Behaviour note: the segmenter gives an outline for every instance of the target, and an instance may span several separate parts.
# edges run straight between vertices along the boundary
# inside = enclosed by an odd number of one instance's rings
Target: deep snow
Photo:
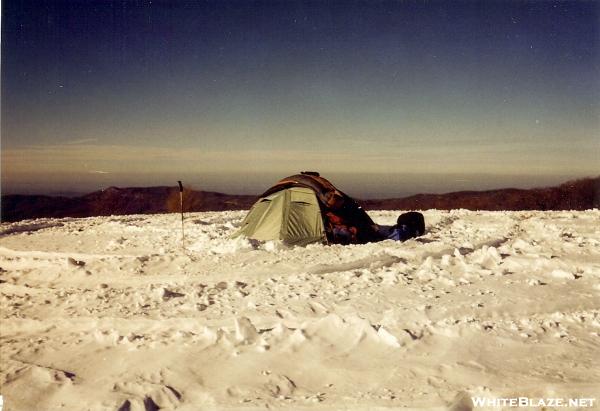
[[[246,212],[207,212],[186,215],[186,252],[182,248],[179,214],[100,217],[81,219],[42,219],[2,225],[0,243],[0,354],[0,388],[5,410],[209,410],[300,409],[339,410],[407,408],[468,410],[473,407],[468,397],[600,398],[600,212],[486,212],[425,210],[427,233],[422,237],[402,243],[390,241],[357,246],[313,245],[302,248],[230,238]],[[370,212],[377,223],[392,225],[400,211]]]

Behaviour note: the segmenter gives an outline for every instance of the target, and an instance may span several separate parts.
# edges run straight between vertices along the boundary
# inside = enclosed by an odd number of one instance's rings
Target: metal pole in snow
[[[184,224],[183,203],[183,189],[182,182],[178,181],[179,188],[180,194],[180,204],[181,218],[182,238],[182,247],[185,251],[185,245],[184,228]]]

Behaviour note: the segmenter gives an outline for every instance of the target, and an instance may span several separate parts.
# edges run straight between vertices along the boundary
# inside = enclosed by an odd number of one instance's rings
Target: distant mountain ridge
[[[146,214],[164,213],[180,211],[179,189],[175,187],[159,186],[155,187],[140,187],[126,188],[110,187],[78,197],[69,197],[37,195],[10,195],[2,196],[2,221],[16,221],[28,219],[47,217],[57,218],[66,217],[85,217],[111,215]],[[230,195],[216,192],[196,191],[184,189],[184,211],[218,211],[249,208],[258,197],[250,195]]]
[[[516,189],[512,188],[482,191],[466,191],[441,194],[419,194],[408,197],[377,200],[358,200],[366,210],[396,210],[454,209],[461,208],[475,210],[580,210],[600,208],[600,176],[572,181],[554,187],[527,189]],[[58,218],[65,217],[85,217],[109,215],[144,214],[178,212],[180,208],[179,190],[175,187],[160,186],[125,188],[111,187],[78,197],[70,197],[35,195],[2,195],[2,221],[7,222],[46,217]],[[233,195],[213,192],[184,189],[184,205],[185,212],[249,209],[258,197],[251,195]]]
[[[399,199],[367,200],[360,202],[367,209],[380,209],[384,210],[395,209],[453,209],[462,208],[472,210],[481,210],[496,211],[505,210],[509,211],[528,210],[585,210],[600,207],[600,176],[592,178],[585,178],[568,182],[552,187],[525,189],[507,188],[503,189],[480,191],[464,191],[441,194],[419,194]]]

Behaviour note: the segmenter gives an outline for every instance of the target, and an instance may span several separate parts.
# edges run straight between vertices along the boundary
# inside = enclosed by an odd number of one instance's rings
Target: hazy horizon
[[[348,2],[262,1],[151,2],[7,1],[2,3],[2,191],[90,191],[109,185],[159,185],[182,179],[212,191],[258,193],[282,177],[304,170],[317,170],[351,194],[361,197],[390,197],[419,192],[553,185],[572,178],[597,175],[600,151],[600,2],[424,2],[416,1]]]
[[[354,197],[364,199],[400,198],[416,194],[440,194],[459,191],[479,191],[509,188],[528,189],[555,186],[569,181],[593,176],[564,175],[560,176],[552,175],[541,176],[537,175],[499,175],[437,174],[433,173],[424,175],[367,173],[366,174],[338,173],[323,174],[341,190]],[[53,182],[26,183],[15,186],[4,186],[1,195],[21,194],[30,195],[77,196],[105,189],[112,186],[123,188],[132,187],[177,186],[177,180],[181,179],[186,187],[196,190],[218,192],[235,195],[259,195],[281,178],[295,173],[284,174],[267,173],[259,174],[211,174],[201,176],[187,174],[156,176],[150,181],[147,176],[134,176],[130,175],[118,177],[104,175],[92,180],[84,179],[77,182],[70,182],[55,178]]]

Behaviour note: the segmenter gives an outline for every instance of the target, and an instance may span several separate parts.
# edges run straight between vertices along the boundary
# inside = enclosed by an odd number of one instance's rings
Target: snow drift
[[[600,211],[556,212],[484,212],[431,210],[424,212],[428,231],[423,237],[402,243],[390,241],[352,246],[287,247],[277,242],[260,243],[242,238],[230,239],[246,212],[208,212],[186,215],[186,251],[181,248],[178,214],[86,218],[42,219],[1,225],[0,268],[1,345],[0,388],[6,410],[172,410],[345,409],[472,409],[471,395],[497,399],[516,396],[577,398],[598,396],[600,375],[597,363],[600,348]],[[377,224],[394,224],[398,211],[372,212]]]

